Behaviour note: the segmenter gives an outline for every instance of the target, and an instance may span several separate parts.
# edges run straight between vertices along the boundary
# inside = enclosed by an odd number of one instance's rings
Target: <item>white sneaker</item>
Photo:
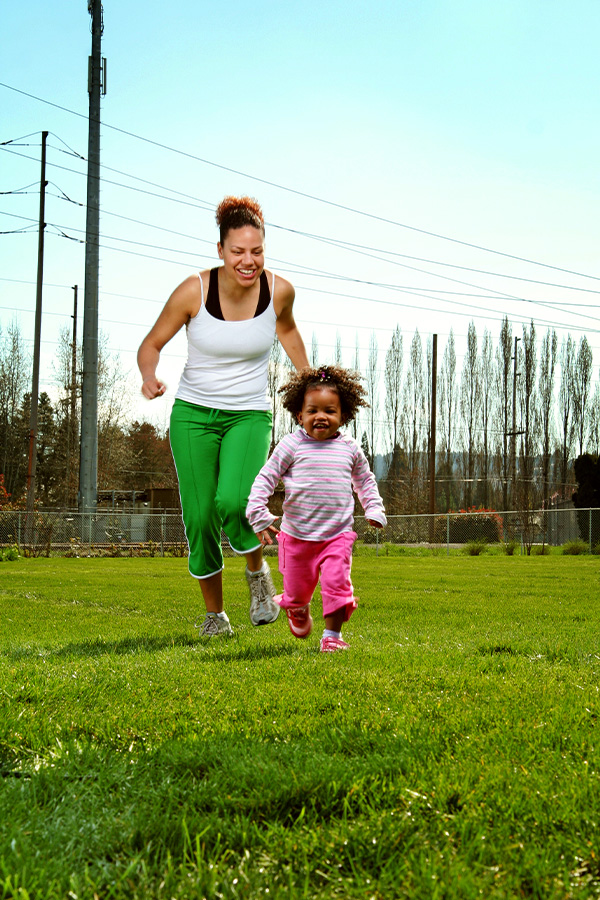
[[[216,614],[207,613],[204,620],[199,627],[199,636],[208,638],[221,635],[229,636],[233,635],[233,630],[228,619],[221,619]]]
[[[251,594],[250,617],[251,623],[256,626],[272,623],[277,619],[280,611],[279,605],[273,601],[275,590],[268,563],[264,559],[261,569],[258,573],[251,573],[247,567],[245,573]]]

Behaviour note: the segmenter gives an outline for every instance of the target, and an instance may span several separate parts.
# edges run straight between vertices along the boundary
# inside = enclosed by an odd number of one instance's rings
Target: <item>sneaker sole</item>
[[[276,609],[272,611],[270,619],[265,617],[255,621],[250,617],[251,624],[256,627],[268,624],[274,623],[277,619],[280,612],[280,608],[276,604]]]

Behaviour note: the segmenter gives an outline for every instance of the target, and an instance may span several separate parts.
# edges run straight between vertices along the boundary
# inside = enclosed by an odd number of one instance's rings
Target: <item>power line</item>
[[[438,278],[443,278],[452,282],[482,289],[483,287],[446,276],[442,274],[410,266],[393,259],[387,259],[381,254],[430,264],[499,278],[505,278],[542,286],[596,294],[600,294],[600,290],[571,285],[555,283],[510,274],[463,266],[456,264],[368,246],[294,229],[267,221],[266,225],[273,228],[353,252],[385,263],[402,267]],[[105,184],[133,191],[152,197],[212,212],[214,205],[210,202],[122,171],[101,165],[102,169],[115,172],[124,176],[178,195],[178,197],[169,197],[108,179],[103,179]],[[595,276],[528,260],[513,255],[514,260],[529,262],[565,273],[600,281],[600,276]],[[58,169],[82,176],[86,174],[54,163],[48,163]],[[131,220],[143,225],[161,230],[169,230],[155,224],[136,220]],[[214,242],[176,232],[171,232],[193,240],[203,240],[209,244]],[[500,295],[504,295],[511,299],[522,299],[501,291],[496,291]],[[6,151],[30,160],[35,161],[32,157],[10,151]],[[184,196],[189,202],[177,199]],[[114,216],[119,215],[108,212]]]
[[[338,203],[300,190],[229,167],[165,144],[159,141],[136,134],[108,123],[103,123],[104,127],[116,132],[186,158],[266,185],[337,209],[440,240],[449,242],[521,262],[596,280],[600,280],[600,276],[589,275],[497,250],[414,226],[343,204]],[[52,102],[0,81],[0,86],[40,102],[81,118],[88,118],[84,114]]]

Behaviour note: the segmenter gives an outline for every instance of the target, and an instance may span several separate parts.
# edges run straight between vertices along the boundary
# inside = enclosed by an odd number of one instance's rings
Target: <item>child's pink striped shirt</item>
[[[382,501],[373,475],[363,452],[354,439],[338,432],[333,438],[323,441],[314,440],[301,428],[282,439],[255,479],[249,498],[246,515],[255,532],[263,531],[277,519],[268,510],[268,502],[280,479],[284,481],[285,493],[281,530],[297,538],[312,541],[327,540],[354,529],[354,489],[367,517],[386,526],[387,522]]]

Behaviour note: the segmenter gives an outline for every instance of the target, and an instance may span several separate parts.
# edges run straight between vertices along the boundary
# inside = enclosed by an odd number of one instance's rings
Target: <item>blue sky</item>
[[[180,336],[165,352],[162,373],[170,387],[166,400],[140,405],[134,352],[170,292],[190,271],[216,262],[213,208],[226,193],[248,193],[260,199],[267,219],[267,264],[297,285],[296,316],[309,346],[314,332],[323,358],[330,358],[339,332],[346,364],[352,364],[357,340],[364,365],[373,332],[383,360],[394,326],[402,328],[406,352],[416,326],[424,338],[437,331],[440,358],[452,327],[460,363],[469,321],[496,334],[505,313],[519,335],[522,321],[534,318],[540,340],[548,324],[579,339],[586,332],[594,351],[594,381],[600,359],[599,173],[600,129],[598,112],[600,4],[596,1],[446,2],[260,2],[256,4],[140,3],[105,0],[103,54],[108,60],[107,95],[103,100],[100,328],[128,371],[133,412],[164,423],[183,362],[184,342]],[[30,2],[5,9],[0,47],[0,142],[6,141],[0,160],[0,190],[7,193],[32,184],[27,193],[4,194],[0,203],[0,231],[28,228],[25,233],[0,235],[0,326],[17,317],[25,337],[32,339],[35,298],[40,131],[50,130],[41,387],[52,390],[52,361],[60,326],[71,326],[72,285],[79,284],[82,311],[85,208],[85,162],[65,151],[87,155],[87,60],[91,47],[87,2]],[[556,268],[519,262],[512,255]],[[334,246],[332,240],[369,249]]]

